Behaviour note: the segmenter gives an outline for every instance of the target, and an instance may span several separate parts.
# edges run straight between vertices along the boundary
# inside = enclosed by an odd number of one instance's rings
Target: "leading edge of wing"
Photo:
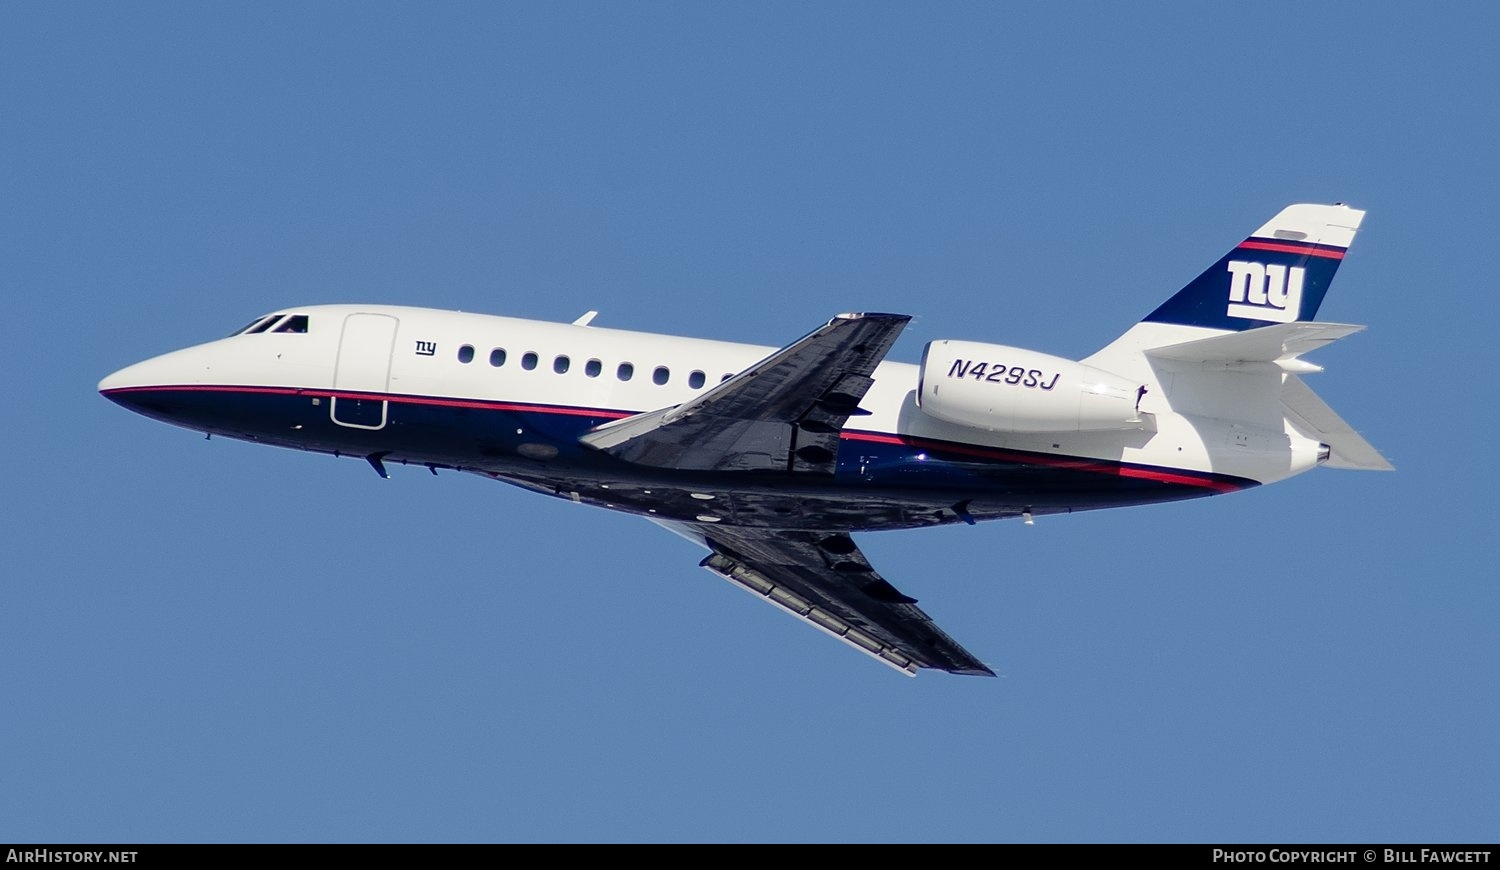
[[[994,676],[994,672],[942,631],[924,611],[876,572],[847,533],[836,531],[795,531],[716,526],[652,520],[658,524],[713,551],[699,565],[787,613],[899,671],[913,677],[920,667],[967,675]]]
[[[910,319],[906,314],[843,314],[695,398],[681,404],[606,423],[581,437],[583,443],[635,464],[678,469],[831,473],[838,446],[838,434],[873,382],[870,376]]]

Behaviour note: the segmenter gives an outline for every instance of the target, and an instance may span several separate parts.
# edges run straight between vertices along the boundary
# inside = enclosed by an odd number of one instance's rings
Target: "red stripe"
[[[864,432],[842,432],[842,439],[900,445],[918,449],[928,449],[949,453],[1079,471],[1112,475],[1206,488],[1219,492],[1233,492],[1244,488],[1238,484],[1195,475],[1190,472],[1172,472],[1136,467],[1096,460],[1056,457],[992,448]]]
[[[631,416],[636,412],[628,412],[561,406],[532,405],[493,401],[395,395],[367,392],[332,391],[325,389],[214,385],[165,385],[118,388],[107,393],[120,393],[156,391],[192,392],[197,391],[228,393],[250,393],[274,395],[304,395],[318,397],[383,400],[404,404],[557,414],[616,419]]]
[[[198,391],[221,392],[259,393],[281,395],[294,395],[313,391],[294,388],[257,387],[241,386],[213,385],[152,385],[148,386],[123,387],[104,391],[105,394],[157,391]]]
[[[1340,249],[1266,241],[1257,239],[1248,239],[1237,246],[1240,248],[1301,254],[1309,256],[1341,260],[1345,257],[1345,251]]]
[[[1117,467],[1114,473],[1120,476],[1154,480],[1160,482],[1196,486],[1212,489],[1217,492],[1230,492],[1237,491],[1243,487],[1236,484],[1180,474],[1122,466]]]

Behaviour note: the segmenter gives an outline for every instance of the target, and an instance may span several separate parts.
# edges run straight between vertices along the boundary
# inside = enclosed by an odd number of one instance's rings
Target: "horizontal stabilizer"
[[[1318,371],[1317,367],[1305,363],[1295,366],[1285,364],[1348,335],[1364,330],[1365,326],[1322,322],[1296,321],[1290,323],[1267,326],[1154,348],[1145,351],[1146,355],[1155,359],[1222,363],[1232,367],[1237,364],[1260,363],[1277,363],[1292,371]]]
[[[1283,407],[1293,422],[1330,447],[1330,456],[1326,463],[1329,467],[1352,469],[1390,471],[1395,469],[1382,455],[1343,420],[1298,377],[1289,375],[1284,379],[1281,396]]]

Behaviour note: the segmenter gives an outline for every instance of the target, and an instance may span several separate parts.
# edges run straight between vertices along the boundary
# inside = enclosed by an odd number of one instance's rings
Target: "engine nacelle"
[[[1146,425],[1137,409],[1143,385],[1075,361],[1020,348],[964,341],[941,340],[929,342],[923,354],[917,402],[922,411],[947,422],[1002,432],[1064,432],[1141,429]]]

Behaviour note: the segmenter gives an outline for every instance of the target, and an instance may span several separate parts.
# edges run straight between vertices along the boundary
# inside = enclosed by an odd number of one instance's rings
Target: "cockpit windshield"
[[[258,317],[257,318],[234,332],[230,333],[231,337],[249,333],[259,325],[263,330],[266,321],[273,319],[274,315]]]
[[[230,337],[242,335],[256,334],[268,332],[304,334],[308,332],[309,320],[307,315],[281,312],[260,317],[235,332]]]

